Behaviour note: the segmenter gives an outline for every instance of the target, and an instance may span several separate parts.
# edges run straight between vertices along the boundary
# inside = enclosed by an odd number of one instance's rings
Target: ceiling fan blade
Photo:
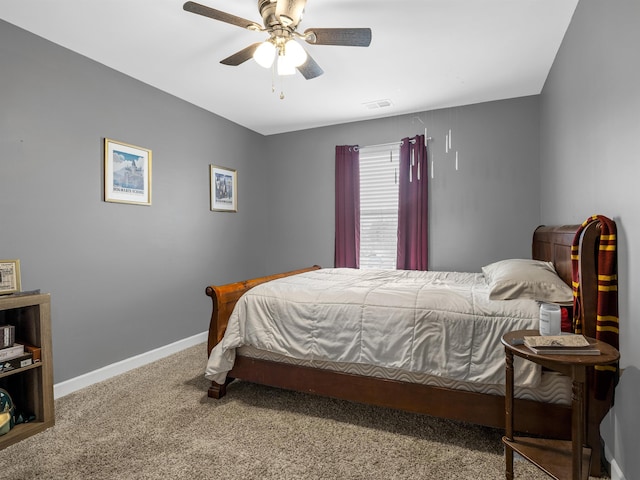
[[[353,46],[369,47],[371,41],[372,33],[370,28],[311,28],[304,31],[305,39],[309,44],[326,45]]]
[[[227,65],[233,66],[237,66],[252,58],[255,51],[262,42],[258,42],[251,45],[220,61],[220,63]]]
[[[262,30],[261,26],[255,22],[202,5],[188,0],[183,6],[183,10],[237,26],[253,30]]]
[[[277,0],[276,11],[276,16],[284,26],[296,26],[300,21],[306,4],[306,0]]]
[[[296,68],[307,80],[315,78],[323,74],[324,73],[323,69],[319,66],[311,56],[307,54],[307,60],[301,65]]]

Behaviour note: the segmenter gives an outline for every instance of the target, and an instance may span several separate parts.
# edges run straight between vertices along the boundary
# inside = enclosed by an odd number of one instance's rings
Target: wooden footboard
[[[209,330],[208,343],[208,356],[214,346],[222,340],[230,316],[236,303],[243,294],[250,289],[262,283],[281,278],[314,270],[321,269],[319,265],[297,270],[261,277],[239,282],[218,286],[213,285],[206,287],[206,294],[212,298],[213,307]]]

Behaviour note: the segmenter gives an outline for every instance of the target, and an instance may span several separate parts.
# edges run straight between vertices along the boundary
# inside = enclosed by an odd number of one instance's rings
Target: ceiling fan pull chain
[[[285,97],[284,92],[284,80],[283,76],[279,76],[280,82],[280,93],[279,97],[282,101]]]
[[[276,88],[275,83],[275,75],[276,77],[275,70],[275,61],[273,65],[272,63],[271,72],[271,92],[274,93],[275,93]]]

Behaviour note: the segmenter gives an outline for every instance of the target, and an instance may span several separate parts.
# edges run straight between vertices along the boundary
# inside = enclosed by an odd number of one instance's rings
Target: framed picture
[[[0,295],[14,293],[21,291],[20,266],[19,260],[0,260]]]
[[[237,212],[237,174],[236,170],[218,166],[210,165],[210,209],[213,211]]]
[[[151,186],[152,152],[147,149],[105,138],[104,155],[104,173],[105,187],[104,198],[106,202],[113,202],[143,205],[151,205]]]

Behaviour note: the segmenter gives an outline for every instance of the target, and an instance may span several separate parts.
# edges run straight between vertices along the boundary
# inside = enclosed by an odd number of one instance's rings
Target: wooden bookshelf
[[[0,437],[0,450],[42,431],[54,425],[53,373],[50,310],[50,294],[34,294],[32,295],[16,295],[0,296],[0,325],[15,325],[15,341],[28,343],[41,348],[41,361],[22,368],[0,373],[0,387],[8,391],[19,411],[35,415],[35,420],[28,423],[18,424],[6,434]]]

